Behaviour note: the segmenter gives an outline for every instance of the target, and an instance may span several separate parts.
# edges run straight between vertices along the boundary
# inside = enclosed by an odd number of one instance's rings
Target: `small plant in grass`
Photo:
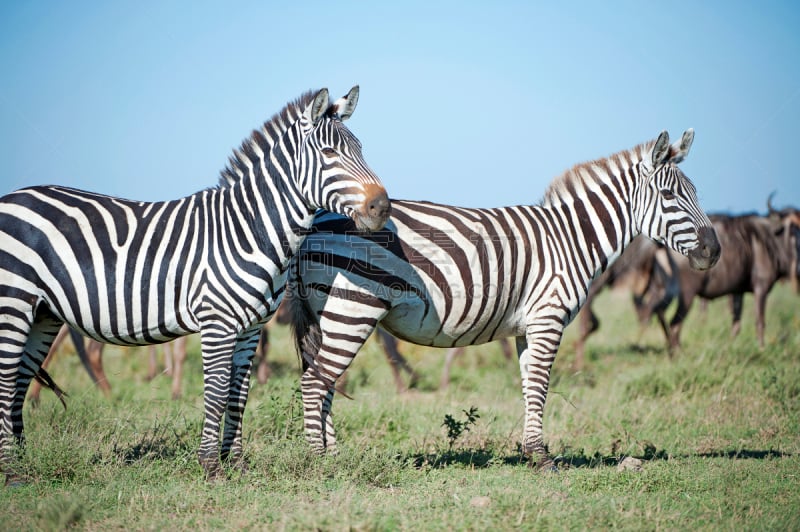
[[[475,424],[480,415],[478,413],[478,408],[473,406],[468,410],[462,410],[466,419],[463,421],[457,420],[449,414],[446,414],[442,426],[446,427],[447,431],[448,445],[448,450],[452,450],[456,440],[464,433],[470,430],[470,426]]]

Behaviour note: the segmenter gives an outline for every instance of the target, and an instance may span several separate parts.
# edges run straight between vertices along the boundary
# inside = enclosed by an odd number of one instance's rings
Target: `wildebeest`
[[[666,324],[663,320],[663,312],[678,292],[678,280],[675,274],[675,263],[664,247],[648,238],[637,237],[625,251],[620,258],[592,283],[584,306],[577,320],[579,329],[578,336],[575,345],[575,358],[573,362],[573,370],[579,370],[583,368],[585,344],[586,339],[599,328],[599,321],[592,308],[595,298],[605,287],[612,287],[621,283],[627,283],[630,287],[640,323],[645,324],[654,313],[660,317],[666,334]]]
[[[773,210],[770,205],[769,216],[749,215],[734,216],[726,215],[714,215],[710,217],[719,238],[723,251],[716,266],[702,273],[691,270],[682,257],[672,255],[676,263],[680,287],[677,309],[670,323],[668,341],[671,349],[680,346],[680,333],[683,322],[696,296],[709,299],[730,295],[733,318],[733,335],[739,333],[744,293],[753,293],[755,299],[756,331],[760,347],[764,347],[765,309],[767,295],[778,280],[785,277],[791,278],[796,286],[798,273],[798,232],[800,228],[800,213],[794,209]]]

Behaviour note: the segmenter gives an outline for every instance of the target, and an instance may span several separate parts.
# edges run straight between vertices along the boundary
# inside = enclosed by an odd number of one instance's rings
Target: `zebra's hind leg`
[[[319,350],[315,355],[303,353],[305,370],[301,379],[304,411],[304,426],[306,438],[314,452],[333,454],[337,453],[334,425],[331,411],[336,382],[349,366],[360,349],[377,326],[380,316],[365,317],[366,312],[337,311],[331,313],[338,319],[324,318],[320,321],[321,342]]]
[[[24,431],[23,412],[24,400],[31,382],[34,378],[40,383],[50,388],[57,396],[66,409],[63,397],[66,395],[52,380],[42,367],[45,360],[64,322],[56,318],[48,309],[40,309],[37,313],[27,339],[24,352],[17,376],[17,383],[11,409],[11,416],[15,438],[20,444],[24,444]]]
[[[309,366],[303,374],[301,381],[301,387],[303,399],[304,417],[304,430],[307,442],[315,454],[328,454],[333,455],[337,454],[335,432],[331,411],[334,392],[335,378],[322,375],[315,366]]]
[[[245,409],[248,395],[250,371],[255,350],[258,343],[261,326],[257,325],[242,334],[236,342],[230,373],[230,391],[227,402],[221,452],[221,458],[230,462],[233,466],[245,471],[247,467],[243,460],[242,429],[242,419]]]
[[[5,292],[0,299],[0,466],[5,474],[7,487],[25,483],[25,477],[19,470],[16,461],[19,450],[24,440],[24,428],[21,415],[14,417],[14,407],[17,400],[20,370],[25,354],[25,348],[32,330],[34,318],[34,309],[27,301],[29,294],[23,294],[21,298],[15,293]]]

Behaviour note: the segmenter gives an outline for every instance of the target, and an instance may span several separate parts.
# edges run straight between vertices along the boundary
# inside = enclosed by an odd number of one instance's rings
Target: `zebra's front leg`
[[[546,327],[535,329],[529,327],[526,337],[517,337],[517,345],[525,406],[525,420],[522,447],[523,453],[531,457],[531,467],[535,457],[537,469],[548,471],[555,470],[554,462],[548,455],[543,438],[543,414],[549,385],[550,373],[561,339],[563,328],[551,323]]]
[[[236,342],[230,373],[230,392],[227,403],[221,453],[222,461],[228,461],[235,467],[246,470],[246,466],[243,461],[242,426],[242,419],[245,409],[248,396],[250,371],[255,350],[258,343],[261,324],[243,333]]]
[[[226,476],[221,466],[219,446],[220,438],[220,425],[231,391],[230,382],[233,353],[236,342],[236,337],[233,333],[227,334],[220,330],[219,325],[201,329],[201,336],[204,390],[204,420],[200,446],[198,450],[198,459],[205,472],[207,481],[225,480]]]

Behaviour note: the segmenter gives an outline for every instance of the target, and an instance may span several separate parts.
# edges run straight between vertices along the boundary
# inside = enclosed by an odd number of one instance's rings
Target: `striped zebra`
[[[62,322],[95,340],[121,345],[144,345],[163,342],[192,333],[200,332],[204,373],[204,420],[198,457],[208,480],[223,479],[220,458],[242,467],[242,417],[247,399],[249,370],[261,325],[270,318],[283,296],[288,264],[309,231],[318,207],[348,216],[361,230],[381,229],[390,215],[390,202],[380,181],[363,160],[360,143],[343,123],[356,108],[359,92],[357,85],[344,97],[330,104],[327,88],[302,95],[253,132],[232,155],[216,186],[177,200],[150,203],[125,200],[59,186],[35,186],[0,197],[0,446],[7,484],[25,481],[15,469],[12,454],[15,444],[23,442],[22,400],[33,377],[60,392],[41,365]],[[220,424],[225,419],[220,447]]]
[[[540,205],[489,209],[468,209],[422,202],[392,200],[392,215],[384,230],[367,235],[359,234],[350,221],[332,214],[321,214],[292,264],[287,289],[298,348],[304,367],[302,382],[306,437],[315,452],[335,451],[336,442],[331,413],[335,382],[344,371],[378,324],[393,335],[419,345],[447,347],[479,344],[511,336],[516,337],[525,406],[523,452],[537,456],[541,468],[553,468],[543,443],[542,418],[551,369],[565,327],[576,315],[594,278],[607,268],[639,233],[644,234],[688,256],[696,269],[711,268],[721,252],[714,230],[698,203],[694,186],[676,165],[688,154],[694,136],[691,128],[672,146],[666,130],[657,139],[609,157],[576,166],[551,183]]]

